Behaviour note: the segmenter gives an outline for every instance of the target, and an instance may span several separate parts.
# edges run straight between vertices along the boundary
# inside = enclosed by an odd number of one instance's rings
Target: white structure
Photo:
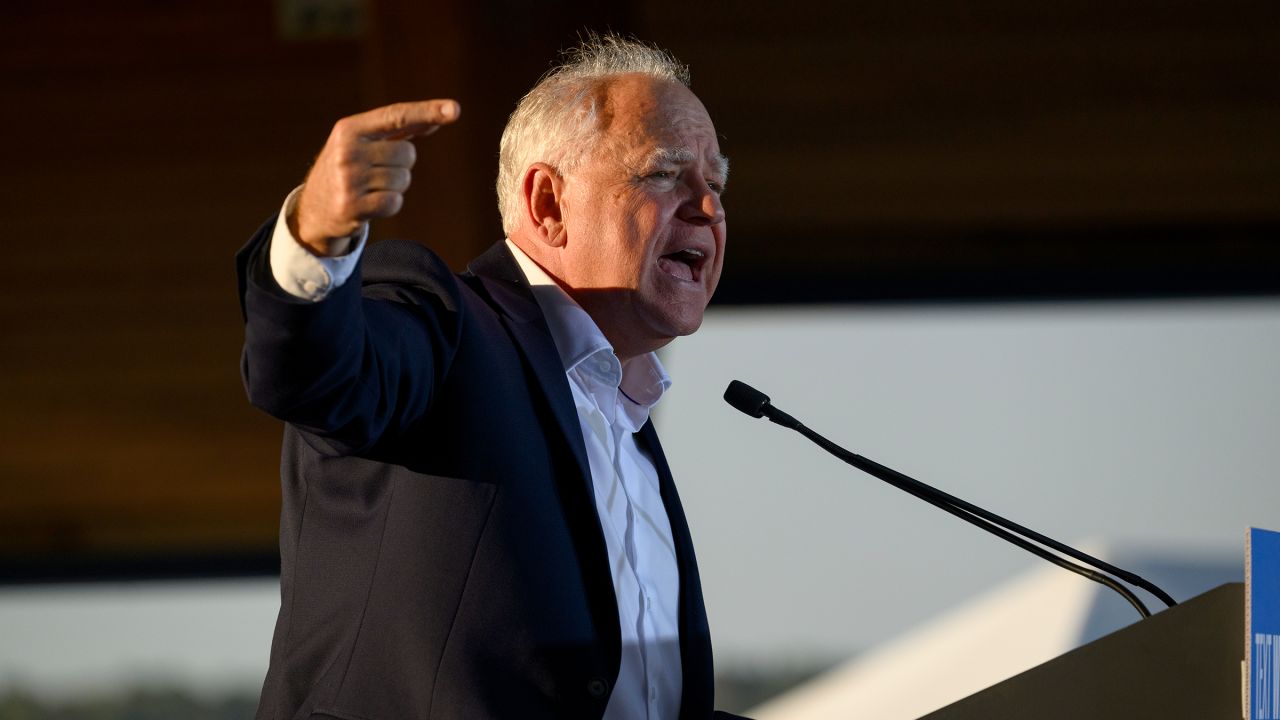
[[[911,631],[747,713],[758,720],[845,720],[849,718],[874,718],[878,720],[913,720],[1058,656],[1100,636],[1139,619],[1138,613],[1109,589],[1047,564]],[[1180,573],[1164,562],[1164,576],[1182,581],[1165,589],[1180,599],[1198,592],[1175,592],[1181,586],[1199,587],[1209,576],[1211,585],[1238,580],[1243,558],[1238,563],[1204,567],[1185,566]],[[1091,555],[1113,558],[1128,554],[1088,547]],[[1125,569],[1136,570],[1154,563],[1126,562]],[[1154,613],[1165,606],[1145,600]]]
[[[266,671],[272,632],[279,603],[278,580],[260,579],[12,587],[0,589],[0,693],[15,685],[48,700],[65,700],[89,694],[127,691],[133,688],[172,684],[199,693],[258,692]]]
[[[764,668],[780,659],[844,659],[875,648],[1044,563],[831,457],[792,431],[738,413],[720,399],[729,380],[742,379],[770,395],[777,406],[847,448],[1065,542],[1084,537],[1185,562],[1241,556],[1245,527],[1280,528],[1280,299],[1094,303],[754,309],[730,308],[711,313],[699,333],[672,344],[664,358],[676,382],[657,410],[657,421],[696,542],[718,668]]]

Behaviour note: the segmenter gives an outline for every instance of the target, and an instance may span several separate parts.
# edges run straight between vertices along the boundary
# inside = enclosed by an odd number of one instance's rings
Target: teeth
[[[697,249],[690,248],[685,250],[682,252],[692,255],[696,257],[704,257],[704,253]]]

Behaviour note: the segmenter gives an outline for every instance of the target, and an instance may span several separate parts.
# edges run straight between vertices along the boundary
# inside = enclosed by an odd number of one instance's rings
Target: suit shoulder
[[[365,284],[389,283],[426,285],[446,283],[457,284],[454,275],[442,258],[429,248],[414,241],[393,239],[370,244],[364,255],[363,280]]]
[[[458,278],[449,268],[442,258],[425,246],[409,240],[386,240],[369,245],[363,258],[362,282],[365,296],[400,295],[396,290],[424,291],[441,299],[450,311],[458,308],[460,290]]]

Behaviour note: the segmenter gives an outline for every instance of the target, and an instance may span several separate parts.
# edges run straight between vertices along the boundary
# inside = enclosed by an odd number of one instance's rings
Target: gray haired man
[[[727,231],[721,199],[729,168],[706,110],[689,89],[687,71],[665,52],[613,36],[589,40],[521,100],[503,135],[497,189],[506,237],[456,276],[424,246],[393,240],[366,247],[368,222],[400,211],[416,160],[411,140],[458,120],[462,108],[450,99],[386,106],[338,121],[304,183],[238,256],[246,330],[243,370],[251,402],[286,422],[281,539],[282,601],[259,718],[329,717],[356,720],[419,718],[707,718],[713,707],[710,637],[689,530],[649,413],[671,383],[654,351],[698,328],[722,270]],[[439,173],[418,173],[429,186]]]

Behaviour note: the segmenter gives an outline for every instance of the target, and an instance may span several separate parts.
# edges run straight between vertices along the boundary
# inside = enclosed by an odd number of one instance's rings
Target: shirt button
[[[587,691],[590,697],[597,699],[603,698],[608,693],[608,685],[603,679],[597,678],[592,678],[587,684]]]

